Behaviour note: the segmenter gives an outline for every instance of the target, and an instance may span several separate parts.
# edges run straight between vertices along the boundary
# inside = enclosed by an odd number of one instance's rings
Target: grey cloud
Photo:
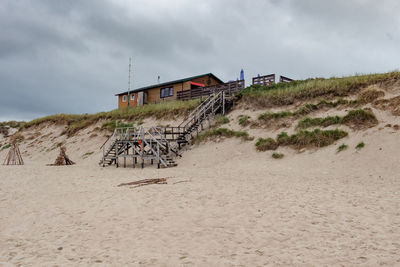
[[[63,112],[74,113],[95,112],[113,109],[117,106],[114,94],[127,88],[127,67],[129,55],[134,57],[134,87],[144,86],[155,82],[158,75],[164,81],[207,72],[213,72],[224,80],[236,79],[241,68],[245,68],[246,80],[257,74],[276,73],[296,78],[340,76],[358,73],[382,72],[397,69],[400,56],[397,51],[400,39],[399,19],[397,12],[400,4],[394,0],[375,1],[365,0],[344,1],[290,0],[256,0],[252,1],[232,0],[174,1],[149,1],[89,0],[63,1],[46,0],[28,1],[3,0],[0,4],[0,26],[2,30],[0,37],[0,118],[20,118],[31,119],[37,116]]]

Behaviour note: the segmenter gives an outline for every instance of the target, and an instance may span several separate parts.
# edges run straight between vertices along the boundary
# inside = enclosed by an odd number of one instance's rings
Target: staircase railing
[[[104,143],[100,148],[103,150],[102,164],[108,159],[113,160],[118,160],[119,155],[119,144],[127,144],[121,151],[126,151],[132,147],[136,156],[145,159],[154,159],[158,160],[159,166],[162,165],[168,168],[169,160],[164,157],[170,155],[171,152],[178,156],[182,156],[179,153],[181,143],[187,143],[192,136],[193,131],[198,130],[205,120],[215,115],[218,110],[222,107],[224,110],[225,92],[221,91],[211,95],[190,113],[182,122],[178,127],[156,127],[146,128],[142,126],[138,127],[133,127],[119,128],[115,129],[113,133]],[[109,156],[113,149],[115,149],[115,156]],[[167,135],[172,133],[172,139],[167,140]],[[109,144],[108,151],[105,147]],[[172,144],[169,140],[175,141]]]
[[[176,154],[176,156],[180,156],[178,149],[178,146],[175,142],[175,145],[171,145],[171,144],[159,130],[160,129],[162,129],[159,127],[153,127],[151,128],[152,132],[156,133],[161,141],[167,145],[168,145],[168,149],[172,151],[172,152]]]
[[[209,103],[210,99],[211,99],[215,96],[213,95],[208,96],[204,101],[203,101],[187,116],[186,117],[178,126],[178,127],[182,127],[182,126],[185,122],[188,119],[198,112],[201,108]]]
[[[214,115],[217,110],[219,109],[222,104],[223,99],[223,92],[219,92],[219,93],[212,96],[208,99],[206,104],[202,105],[202,107],[196,111],[193,115],[186,120],[184,125],[182,126],[185,130],[185,132],[191,127],[197,123],[200,123],[204,121],[209,115],[208,113],[211,108],[211,112],[210,114]],[[216,105],[217,102],[219,105]],[[185,135],[187,134],[186,132]]]
[[[166,167],[168,167],[168,165],[164,160],[160,154],[160,147],[163,146],[150,132],[145,130],[144,127],[141,127],[142,135],[142,142],[143,142],[147,145],[156,157],[157,160]],[[150,138],[149,139],[149,143],[145,137],[147,134]],[[155,143],[157,148],[156,151],[153,147],[153,143]],[[143,149],[142,150],[143,152]]]

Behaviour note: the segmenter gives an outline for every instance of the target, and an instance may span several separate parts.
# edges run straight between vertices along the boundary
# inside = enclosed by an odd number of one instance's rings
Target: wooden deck
[[[224,91],[226,97],[229,97],[233,95],[237,92],[245,88],[245,82],[246,81],[242,80],[239,81],[230,82],[226,83],[212,86],[202,87],[197,88],[188,90],[178,91],[177,94],[177,99],[182,100],[187,100],[196,98],[200,98],[210,96],[211,94],[218,93]]]

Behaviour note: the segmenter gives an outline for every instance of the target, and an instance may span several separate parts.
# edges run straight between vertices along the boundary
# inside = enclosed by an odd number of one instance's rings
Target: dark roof
[[[198,78],[206,76],[211,76],[221,83],[223,83],[223,81],[211,73],[206,73],[208,74],[199,75],[186,78],[157,84],[152,85],[135,89],[133,89],[129,92],[135,92],[142,91],[158,87],[167,86],[173,84],[185,82]],[[129,93],[126,91],[115,95],[117,96],[122,95]]]

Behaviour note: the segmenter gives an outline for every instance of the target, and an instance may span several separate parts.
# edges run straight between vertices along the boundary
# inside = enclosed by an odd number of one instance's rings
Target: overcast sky
[[[254,75],[275,73],[297,79],[351,75],[357,73],[385,72],[400,69],[400,1],[396,0],[251,0],[129,0],[0,0],[0,120],[25,120],[56,113],[92,113],[117,108],[117,99],[113,94],[127,90],[129,57],[133,56],[133,88],[155,84],[159,74],[162,82],[210,72],[225,81],[237,78],[242,67],[248,84]]]

